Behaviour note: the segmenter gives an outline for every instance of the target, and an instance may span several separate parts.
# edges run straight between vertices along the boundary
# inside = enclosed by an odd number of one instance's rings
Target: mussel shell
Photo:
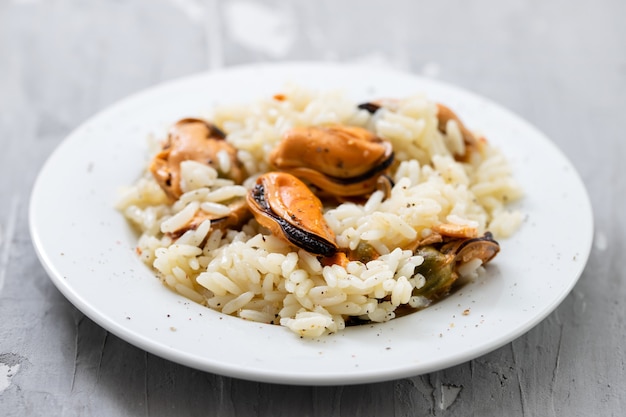
[[[448,294],[459,277],[457,270],[458,266],[475,259],[480,259],[483,265],[489,262],[496,256],[500,249],[498,242],[494,240],[491,232],[486,232],[482,237],[463,239],[454,239],[448,242],[420,247],[414,253],[424,258],[424,262],[415,269],[415,273],[419,273],[424,276],[426,280],[424,286],[419,289],[414,290],[413,295],[423,296],[433,301],[441,298]]]
[[[481,259],[482,263],[485,264],[492,260],[500,251],[499,243],[494,239],[492,233],[486,231],[483,236],[479,237],[454,241],[442,246],[441,251],[447,253],[451,253],[455,255],[455,262],[464,263],[476,259]]]
[[[416,267],[415,272],[424,276],[425,282],[422,287],[413,291],[413,296],[421,296],[433,301],[440,299],[449,293],[451,288],[458,278],[458,274],[455,271],[455,255],[443,253],[432,246],[426,246],[419,249],[416,254],[422,256],[424,260],[422,264]]]

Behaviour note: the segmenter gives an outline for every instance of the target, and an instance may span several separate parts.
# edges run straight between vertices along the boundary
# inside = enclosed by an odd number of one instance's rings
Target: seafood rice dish
[[[136,252],[167,287],[189,299],[220,312],[256,322],[281,325],[303,337],[320,337],[360,323],[385,322],[409,311],[418,311],[447,296],[454,287],[481,275],[501,250],[498,241],[512,235],[521,224],[522,214],[508,205],[523,196],[504,155],[459,115],[445,105],[420,94],[355,102],[339,91],[314,91],[292,84],[275,95],[251,103],[218,106],[202,117],[181,119],[152,141],[150,161],[142,177],[123,191],[117,207],[139,232]]]

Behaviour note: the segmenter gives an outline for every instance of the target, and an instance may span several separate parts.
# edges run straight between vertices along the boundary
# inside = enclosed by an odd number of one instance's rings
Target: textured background
[[[625,143],[622,132],[626,100],[626,2],[620,0],[574,1],[511,0],[381,1],[121,0],[0,0],[0,415],[125,415],[302,415],[339,415],[552,416],[621,415],[626,405],[625,373],[626,314],[623,257],[626,228],[621,210],[626,203]],[[377,384],[330,387],[296,387],[248,382],[196,371],[150,355],[111,335],[78,312],[56,289],[37,260],[29,237],[27,211],[31,186],[42,163],[69,132],[88,117],[129,94],[179,76],[244,63],[303,59],[363,63],[396,68],[459,85],[502,104],[537,126],[569,157],[586,183],[593,205],[596,231],[590,260],[578,284],[558,309],[530,332],[504,347],[468,363],[426,375]]]

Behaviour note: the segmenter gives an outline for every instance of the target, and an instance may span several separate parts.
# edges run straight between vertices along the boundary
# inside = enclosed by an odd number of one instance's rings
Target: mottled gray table
[[[489,1],[373,1],[115,0],[0,0],[0,415],[323,415],[504,415],[551,416],[622,415],[626,401],[626,319],[624,258],[626,226],[622,210],[626,203],[624,116],[626,109],[626,2],[621,0]],[[594,209],[595,236],[590,260],[577,286],[554,313],[519,339],[487,355],[452,368],[412,378],[358,386],[314,387],[284,386],[238,380],[201,372],[155,357],[106,332],[74,308],[54,287],[35,255],[29,236],[27,210],[31,188],[40,166],[62,139],[86,118],[131,93],[180,76],[242,63],[304,59],[363,63],[406,70],[467,88],[501,103],[545,132],[573,162],[589,191]]]

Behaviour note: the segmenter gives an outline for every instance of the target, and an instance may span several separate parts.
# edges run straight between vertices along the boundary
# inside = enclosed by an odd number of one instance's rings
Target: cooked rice
[[[184,193],[173,206],[148,172],[126,191],[118,205],[124,214],[141,232],[137,247],[142,260],[156,270],[165,285],[189,299],[219,311],[249,320],[283,325],[302,336],[315,337],[343,329],[349,316],[380,323],[393,319],[400,305],[423,309],[429,300],[412,295],[413,289],[424,285],[424,277],[413,272],[424,259],[402,248],[430,234],[434,226],[445,222],[475,228],[480,235],[489,229],[498,238],[508,237],[521,223],[521,213],[506,209],[506,204],[519,198],[522,192],[513,179],[509,165],[498,149],[487,145],[467,163],[456,162],[452,154],[464,151],[465,145],[457,122],[449,121],[446,135],[437,130],[437,105],[420,94],[388,103],[373,115],[356,107],[355,103],[336,92],[312,92],[297,86],[289,86],[280,100],[271,98],[242,106],[218,107],[209,118],[228,134],[227,140],[238,148],[238,156],[252,177],[241,186],[219,176],[214,168],[189,160],[181,165],[181,187]],[[251,220],[241,230],[213,231],[209,220],[174,241],[165,234],[183,227],[200,209],[208,213],[225,214],[231,199],[245,195],[255,176],[268,170],[268,154],[286,131],[296,126],[326,125],[331,123],[366,127],[392,143],[398,164],[391,173],[395,184],[388,199],[384,199],[381,191],[374,192],[364,204],[344,203],[336,207],[326,207],[324,215],[340,247],[354,249],[362,242],[370,243],[382,256],[366,263],[351,261],[345,268],[338,265],[323,266],[316,256],[291,246]],[[479,260],[463,265],[458,271],[464,276],[474,276],[482,270]],[[230,161],[226,154],[217,156],[221,172],[229,171]]]

